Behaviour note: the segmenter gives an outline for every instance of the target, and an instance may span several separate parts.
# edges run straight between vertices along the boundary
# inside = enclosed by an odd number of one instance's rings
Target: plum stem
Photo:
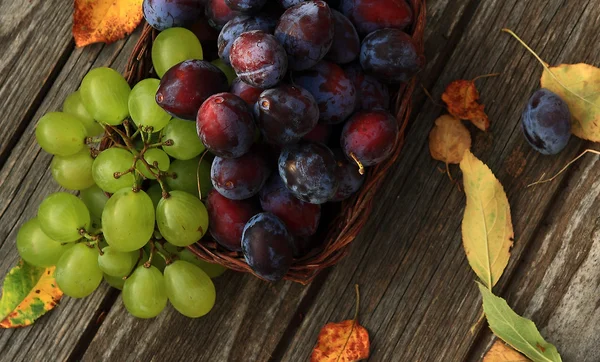
[[[352,151],[349,155],[358,166],[359,168],[359,173],[360,175],[364,175],[365,173],[365,169],[363,165],[357,157]]]

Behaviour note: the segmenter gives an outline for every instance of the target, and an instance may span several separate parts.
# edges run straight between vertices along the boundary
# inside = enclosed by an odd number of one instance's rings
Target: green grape
[[[155,213],[152,202],[149,196],[143,191],[134,192],[129,188],[124,188],[113,194],[106,204],[102,216],[102,223],[104,236],[109,245],[116,250],[123,252],[133,251],[142,248],[149,240],[153,234],[155,222]]]
[[[75,154],[85,147],[86,129],[79,119],[73,115],[61,112],[50,112],[41,117],[36,127],[35,133],[36,139],[38,143],[44,151],[54,155],[67,156]]]
[[[182,250],[178,253],[180,259],[186,261],[195,265],[199,267],[211,278],[215,278],[223,274],[227,269],[227,268],[221,265],[214,263],[210,263],[206,261],[200,259],[194,255],[191,251],[186,248]]]
[[[90,212],[91,216],[95,219],[101,219],[103,210],[107,201],[109,199],[105,192],[96,185],[95,184],[90,187],[80,191],[79,195],[82,200],[87,207]]]
[[[86,129],[86,135],[89,137],[96,136],[100,135],[104,133],[104,128],[97,122],[93,118],[86,109],[81,99],[81,95],[79,91],[76,91],[67,96],[62,106],[63,112],[77,116]]]
[[[205,147],[197,135],[196,126],[196,122],[183,120],[174,117],[164,129],[162,141],[172,140],[173,145],[169,146],[162,146],[163,150],[170,156],[179,160],[188,160],[200,155],[205,149]]]
[[[95,248],[91,248],[83,243],[77,243],[63,254],[56,265],[55,274],[55,278],[58,285],[65,295],[76,298],[82,298],[87,296],[97,289],[102,280],[103,274],[98,265],[97,260],[98,252]]]
[[[40,204],[37,215],[41,229],[47,236],[54,240],[61,242],[73,242],[81,238],[79,231],[81,229],[87,230],[90,224],[90,214],[84,202],[75,196],[65,192],[58,192],[50,195]]]
[[[127,252],[120,252],[109,246],[102,248],[102,255],[98,254],[98,264],[101,270],[106,274],[111,276],[122,277],[128,275],[135,265],[139,254],[137,251]]]
[[[199,180],[202,196],[204,199],[213,188],[210,176],[211,163],[204,158],[198,167],[198,165],[200,158],[198,157],[188,160],[175,160],[172,162],[168,171],[175,174],[177,178],[167,177],[166,180],[167,185],[173,190],[177,190],[184,191],[197,197],[198,197],[198,182]]]
[[[157,173],[159,170],[164,172],[168,170],[170,165],[170,160],[168,155],[163,151],[157,148],[151,148],[146,151],[143,156],[147,163],[152,166],[154,165],[154,161],[158,163],[158,170],[153,168],[153,172]],[[136,164],[136,168],[141,174],[147,178],[152,180],[156,179],[148,169],[146,165],[139,159]]]
[[[92,173],[93,179],[98,186],[103,190],[110,193],[114,193],[120,189],[133,186],[135,182],[135,177],[133,172],[122,175],[118,178],[113,177],[116,172],[125,172],[133,166],[134,157],[132,153],[122,148],[110,148],[101,152],[94,161],[92,168]]]
[[[235,78],[237,78],[237,75],[232,67],[224,63],[222,59],[218,58],[214,60],[210,63],[212,64],[219,68],[226,76],[228,81],[230,87],[232,83]]]
[[[129,95],[128,102],[129,112],[133,121],[138,128],[149,127],[153,127],[152,132],[157,132],[164,128],[169,122],[171,116],[157,104],[155,98],[160,82],[158,79],[147,78],[141,81],[136,84]]]
[[[105,281],[112,287],[119,290],[122,290],[124,285],[125,281],[122,277],[117,277],[104,274],[103,276]]]
[[[64,252],[70,248],[74,244],[63,244],[48,237],[41,229],[37,217],[34,217],[21,226],[16,237],[16,245],[20,256],[29,264],[34,266],[46,268],[55,265]]]
[[[92,176],[92,167],[94,160],[91,156],[89,149],[86,147],[74,155],[66,156],[54,156],[50,166],[52,175],[59,185],[67,189],[74,190],[82,190],[90,187],[94,185],[94,180]]]
[[[150,186],[146,191],[146,192],[151,199],[153,203],[154,207],[155,210],[158,204],[158,203],[162,197],[162,190],[160,186],[160,184],[152,182]]]
[[[208,229],[208,216],[207,211],[203,203],[197,198],[188,193],[181,191],[172,191],[167,199],[161,199],[156,210],[156,219],[158,228],[164,239],[170,243],[177,246],[188,246],[199,240],[205,233]]]
[[[138,318],[152,318],[157,316],[166,306],[167,302],[167,298],[164,278],[161,272],[154,266],[147,268],[143,266],[138,266],[131,276],[125,281],[122,294],[123,302],[129,313]]]
[[[83,79],[80,88],[81,99],[86,109],[92,118],[102,123],[113,125],[119,125],[129,115],[128,106],[128,99],[131,89],[124,77],[116,71],[110,68],[104,67],[100,67],[90,70]]]
[[[166,267],[164,274],[164,281],[168,298],[175,309],[185,316],[192,318],[196,318],[206,315],[213,307],[215,303],[216,295],[214,284],[206,273],[200,268],[186,261],[178,260]]]
[[[203,60],[203,51],[200,42],[194,33],[184,28],[175,27],[161,31],[154,41],[152,48],[152,62],[155,70],[159,77],[162,77],[167,70],[178,63],[191,59]]]

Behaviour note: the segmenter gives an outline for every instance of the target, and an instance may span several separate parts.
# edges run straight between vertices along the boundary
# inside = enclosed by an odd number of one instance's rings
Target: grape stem
[[[145,262],[143,266],[146,268],[150,268],[154,253],[156,252],[156,247],[154,242],[152,241],[150,241],[151,248],[150,250],[149,257],[147,262]]]
[[[84,228],[80,228],[82,229],[79,229],[79,234],[86,239],[92,241],[97,241],[99,238],[99,234],[93,235],[89,234]]]
[[[101,142],[104,138],[104,136],[98,136],[94,137],[86,137],[85,140],[85,144],[97,144]]]

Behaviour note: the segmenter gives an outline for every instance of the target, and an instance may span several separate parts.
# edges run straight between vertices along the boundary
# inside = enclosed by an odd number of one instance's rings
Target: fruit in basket
[[[332,9],[331,11],[334,24],[334,29],[335,31],[332,45],[325,57],[326,59],[339,64],[349,63],[358,57],[361,43],[357,32],[353,25],[348,18],[338,11]]]
[[[175,190],[184,191],[198,198],[199,194],[198,187],[200,187],[202,198],[205,198],[213,187],[210,178],[211,163],[206,156],[200,162],[200,156],[189,160],[175,160],[172,162],[168,171],[173,177],[166,177],[166,182],[169,188]]]
[[[411,8],[406,0],[341,0],[340,9],[354,24],[359,33],[364,36],[378,29],[388,28],[405,29],[412,23],[413,15]]]
[[[134,156],[130,151],[120,148],[110,148],[101,152],[94,161],[92,167],[92,176],[95,183],[103,190],[110,193],[114,193],[123,188],[134,186],[135,179],[134,172],[128,172],[134,163]]]
[[[333,151],[336,158],[337,165],[336,170],[336,175],[339,182],[339,186],[336,193],[330,201],[341,201],[347,199],[358,191],[365,181],[364,175],[360,174],[359,169],[355,163],[348,160],[340,149],[337,149]]]
[[[199,40],[194,33],[187,29],[179,27],[167,29],[159,33],[152,45],[152,64],[157,75],[162,78],[169,69],[177,64],[187,60],[203,60],[203,50]]]
[[[205,147],[196,135],[196,123],[192,121],[188,121],[176,118],[173,118],[163,130],[163,137],[161,141],[165,142],[170,139],[170,145],[163,145],[162,148],[169,156],[179,160],[189,160],[201,154],[205,149]]]
[[[262,278],[272,282],[280,280],[286,274],[290,267],[293,260],[292,243],[292,238],[283,222],[272,213],[264,212],[252,217],[248,222],[244,228],[242,238],[242,249],[245,260],[255,273]]]
[[[74,245],[66,251],[62,255],[57,263],[54,276],[59,288],[67,295],[74,298],[82,298],[87,296],[97,289],[102,279],[103,275],[97,263],[97,256],[98,254],[96,250],[82,243],[79,243]]]
[[[306,0],[276,0],[277,3],[282,7],[286,9],[299,4],[305,1]]]
[[[274,86],[281,81],[286,74],[288,67],[288,58],[284,49],[274,36],[259,30],[242,33],[233,43],[230,53],[230,62],[238,77],[243,81],[255,87],[264,88],[269,88]]]
[[[227,5],[225,0],[206,0],[205,9],[205,14],[208,20],[208,22],[214,29],[221,30],[227,22],[231,20],[237,16],[241,15],[241,12],[235,11]]]
[[[192,25],[204,12],[202,1],[198,0],[144,0],[142,6],[144,17],[149,24],[154,28],[160,31],[174,27],[182,27]]]
[[[233,80],[237,78],[237,75],[232,67],[226,64],[219,58],[214,60],[211,63],[221,70],[226,76],[228,82],[228,86],[231,86]]]
[[[332,126],[321,123],[318,123],[310,132],[303,136],[303,140],[310,142],[319,142],[325,144],[327,144],[331,135],[332,131]]]
[[[254,106],[264,89],[252,86],[244,82],[240,78],[236,78],[231,85],[230,92],[236,95],[241,98],[250,106]]]
[[[319,143],[303,143],[285,146],[279,156],[278,165],[279,174],[285,185],[296,197],[303,201],[315,204],[321,204],[326,202],[334,195],[338,187],[338,181],[335,174],[336,161],[331,150],[324,145]]]
[[[61,112],[50,112],[41,117],[36,127],[35,134],[37,142],[44,151],[54,155],[65,156],[69,156],[77,153],[85,148],[86,129],[76,116]]]
[[[344,68],[345,73],[352,82],[356,90],[356,101],[355,110],[371,110],[376,108],[389,109],[390,103],[390,95],[388,86],[375,78],[375,77],[365,74],[359,64],[352,64]]]
[[[169,301],[177,311],[186,316],[192,318],[197,318],[205,315],[213,308],[216,298],[216,293],[214,285],[210,278],[202,269],[195,265],[186,261],[178,260],[166,266],[164,272],[164,280],[166,292]]]
[[[239,157],[247,152],[250,148],[254,140],[254,136],[256,129],[252,115],[246,103],[240,98],[230,93],[219,93],[209,97],[201,106],[198,112],[197,121],[197,127],[198,135],[205,146],[209,150],[214,154],[223,157]]]
[[[17,233],[16,242],[17,249],[19,254],[23,260],[32,265],[45,268],[55,265],[66,250],[74,245],[70,243],[64,243],[54,240],[49,237],[42,231],[38,218],[34,217],[22,225]]]
[[[161,234],[167,242],[176,246],[188,246],[201,239],[204,234],[208,231],[209,220],[207,211],[203,203],[196,197],[183,191],[171,191],[169,197],[160,200],[156,209],[156,223]]]
[[[559,96],[547,89],[542,88],[534,93],[528,102],[522,114],[521,125],[523,132],[528,143],[537,151],[546,155],[550,155],[557,154],[565,148],[570,138],[571,132],[571,114],[567,105]]]
[[[267,2],[267,0],[225,0],[225,2],[232,10],[239,11],[245,13],[251,13],[259,11]]]
[[[287,9],[281,17],[275,30],[275,36],[288,54],[289,68],[296,71],[307,69],[313,66],[322,59],[330,49],[334,38],[334,23],[332,15],[328,5],[322,0],[303,2]]]
[[[300,87],[286,84],[282,84],[275,88],[265,90],[260,96],[257,102],[258,106],[258,114],[257,123],[262,134],[269,143],[280,145],[294,143],[298,141],[315,127],[319,119],[319,108],[313,96],[306,90]]]
[[[151,129],[152,132],[159,132],[169,123],[171,116],[156,103],[156,94],[160,84],[158,79],[149,78],[141,81],[136,84],[129,95],[128,102],[128,107],[131,119],[138,128]]]
[[[225,25],[221,30],[218,37],[218,54],[225,64],[230,65],[230,54],[231,48],[235,40],[244,32],[256,30],[261,30],[267,33],[271,33],[274,31],[276,23],[276,19],[262,15],[252,16],[242,15],[236,17],[229,21]]]
[[[263,155],[255,149],[237,158],[226,158],[216,157],[212,164],[211,173],[211,178],[213,186],[221,195],[233,200],[241,200],[250,198],[258,193],[266,181],[270,174],[270,169]]]
[[[90,217],[88,209],[83,202],[74,195],[64,192],[57,192],[50,195],[42,201],[38,209],[37,217],[42,231],[50,238],[62,242],[73,242],[81,238],[80,230],[89,228],[90,222]]]
[[[52,175],[59,185],[67,189],[74,190],[80,190],[85,189],[94,185],[94,181],[92,175],[92,167],[94,160],[91,156],[89,150],[86,146],[84,149],[73,155],[67,156],[54,156],[50,165]]]
[[[99,67],[88,72],[83,79],[79,90],[83,104],[92,118],[100,122],[112,125],[119,125],[129,114],[127,102],[131,88],[123,76],[111,68],[103,67]]]
[[[398,29],[382,29],[373,32],[366,36],[362,42],[360,56],[360,63],[365,72],[374,76],[380,80],[387,83],[392,83],[407,82],[418,72],[425,66],[425,59],[423,55],[419,53],[410,35]]]
[[[146,267],[142,265],[137,267],[130,277],[125,281],[122,291],[122,296],[123,302],[128,312],[134,316],[140,318],[152,318],[157,316],[166,307],[167,301],[167,295],[164,277],[162,273],[154,266]]]
[[[162,78],[156,96],[156,101],[162,108],[175,117],[187,120],[195,120],[197,115],[198,110],[202,104],[207,98],[216,93],[227,91],[229,87],[226,76],[220,69],[206,61],[200,60],[185,60],[169,69]]]
[[[320,114],[320,120],[325,123],[331,124],[335,124],[343,122],[353,113],[356,100],[356,94],[354,86],[341,67],[333,63],[326,61],[321,61],[312,68],[299,72],[292,73],[293,82],[297,85],[309,91],[318,103]]]
[[[96,136],[100,135],[104,133],[104,128],[97,122],[94,119],[89,113],[85,107],[81,98],[81,94],[79,90],[72,93],[67,97],[63,103],[62,108],[62,112],[73,115],[78,117],[79,121],[83,124],[86,129],[86,135],[89,137]]]

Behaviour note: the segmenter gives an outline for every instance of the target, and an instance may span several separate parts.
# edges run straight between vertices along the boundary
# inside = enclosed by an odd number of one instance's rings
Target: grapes
[[[240,98],[230,93],[219,93],[210,97],[203,103],[198,112],[197,123],[198,134],[203,144],[213,153],[222,157],[239,157],[248,151],[253,143],[256,127],[254,123],[253,117],[244,101]]]
[[[355,111],[364,110],[368,111],[376,108],[389,109],[390,103],[390,96],[388,86],[377,80],[375,77],[365,74],[359,64],[354,64],[344,68],[346,74],[356,88],[356,102]]]
[[[232,10],[239,11],[245,13],[250,13],[255,12],[261,9],[267,2],[267,0],[225,0],[225,2]]]
[[[142,248],[149,240],[152,236],[154,231],[155,215],[153,204],[149,196],[143,191],[134,192],[129,188],[123,188],[112,195],[106,204],[102,214],[102,222],[104,237],[107,243],[117,251],[126,252],[133,251]]]
[[[244,82],[240,78],[236,78],[231,85],[230,92],[235,95],[236,95],[242,99],[250,106],[254,106],[264,89],[260,88],[254,87]]]
[[[253,16],[241,15],[243,16],[238,16],[227,22],[219,34],[218,39],[218,54],[224,63],[230,65],[230,59],[229,59],[231,48],[234,42],[242,33],[253,30],[261,30],[267,33],[271,33],[275,30],[276,20],[265,16]]]
[[[360,51],[360,40],[356,31],[356,30],[348,18],[336,10],[331,10],[334,23],[334,27],[335,33],[331,47],[325,58],[336,63],[341,64],[348,63],[356,59]]]
[[[245,82],[255,87],[264,88],[269,88],[274,86],[282,80],[286,73],[288,68],[288,58],[284,49],[274,36],[265,32],[258,30],[242,33],[233,43],[230,53],[230,62],[239,78]]]
[[[208,214],[204,205],[199,199],[188,193],[181,191],[171,191],[169,197],[161,199],[158,204],[156,211],[156,219],[159,230],[165,240],[174,245],[179,246],[187,246],[192,244],[201,239],[208,229],[209,223]]]
[[[134,186],[135,178],[134,173],[130,172],[121,175],[133,166],[134,157],[132,153],[124,149],[118,148],[110,148],[101,152],[94,161],[92,167],[92,174],[94,182],[103,190],[110,193],[114,193],[123,188]],[[114,177],[117,173],[122,174],[118,177]]]
[[[357,29],[363,36],[379,29],[388,28],[404,29],[412,23],[413,15],[412,11],[408,3],[404,0],[341,0],[341,11],[353,22]]]
[[[290,267],[293,260],[292,243],[292,239],[283,222],[271,213],[259,213],[250,219],[243,230],[242,243],[243,254],[247,263],[258,276],[272,282],[280,280],[286,274]]]
[[[173,118],[163,130],[163,137],[162,141],[171,140],[173,145],[168,146],[163,144],[162,149],[170,156],[179,160],[189,160],[201,154],[205,148],[197,136],[196,131],[196,126],[195,122],[187,121],[176,118]]]
[[[104,279],[110,286],[119,290],[122,290],[124,285],[125,281],[122,277],[116,277],[105,274],[102,275]]]
[[[211,62],[211,63],[221,70],[226,76],[228,83],[230,87],[233,81],[233,80],[237,78],[237,76],[234,69],[230,66],[229,65],[224,63],[221,59],[216,59]]]
[[[303,201],[315,204],[321,204],[326,202],[336,193],[338,186],[338,181],[335,174],[336,162],[332,151],[322,144],[316,143],[307,143],[286,146],[282,151],[278,162],[279,174],[287,188],[298,198]]]
[[[104,67],[100,67],[90,70],[83,79],[80,88],[81,99],[90,116],[97,121],[111,125],[118,125],[129,115],[127,102],[131,89],[124,77],[116,71],[110,68]]]
[[[258,119],[259,128],[267,141],[277,145],[282,145],[296,142],[313,129],[319,120],[319,108],[313,96],[306,90],[300,87],[288,85],[284,84],[272,89],[265,90],[260,96],[258,103],[259,114]]]
[[[195,265],[186,261],[178,260],[166,267],[164,273],[166,293],[170,302],[177,311],[186,316],[192,318],[197,318],[205,315],[212,309],[215,303],[216,293],[214,285],[208,275],[202,269]]]
[[[67,113],[59,112],[50,112],[41,117],[37,125],[35,132],[36,139],[41,148],[45,151],[53,155],[66,156],[72,155],[82,150],[85,146],[86,129],[77,117]]]
[[[225,0],[206,0],[205,14],[208,19],[208,23],[214,28],[218,30],[222,29],[225,24],[237,16],[242,14],[241,13],[233,10],[226,4]]]
[[[143,0],[143,9],[144,17],[149,24],[154,28],[160,31],[175,27],[180,27],[192,25],[203,13],[204,9],[200,0]]]
[[[537,151],[545,155],[551,155],[556,154],[565,148],[569,140],[571,133],[571,129],[570,124],[571,114],[567,105],[559,96],[547,89],[540,89],[533,94],[528,103],[522,115],[521,126],[526,139],[531,146]]]
[[[86,109],[82,101],[80,91],[77,91],[70,94],[65,100],[62,107],[64,113],[70,114],[78,117],[79,121],[83,124],[86,129],[86,136],[90,137],[100,135],[104,132],[104,128],[97,122],[93,118]]]
[[[94,182],[92,175],[92,167],[94,160],[91,156],[89,149],[85,148],[75,154],[68,156],[60,156],[56,155],[52,160],[50,167],[53,178],[64,188],[72,190],[80,190],[93,186]]]
[[[83,243],[77,243],[63,253],[56,265],[54,276],[59,288],[67,295],[74,298],[82,298],[87,296],[97,289],[101,282],[103,275],[97,263],[97,257],[98,253],[95,249],[88,246]]]
[[[283,46],[289,57],[289,65],[290,69],[298,71],[310,68],[319,62],[328,52],[333,42],[334,36],[334,23],[331,12],[328,5],[322,0],[303,2],[288,9],[285,12],[280,18],[279,22],[275,30],[275,36]]]
[[[402,31],[397,29],[381,29],[369,34],[362,42],[360,56],[360,64],[367,74],[371,74],[380,80],[387,83],[392,83],[407,82],[418,72],[424,67],[425,59],[423,55],[419,53],[411,37]]]
[[[211,236],[222,246],[233,251],[241,251],[241,238],[244,226],[252,216],[260,212],[260,208],[256,204],[255,200],[232,200],[225,197],[215,190],[213,190],[208,195],[206,202],[206,206],[208,213],[210,222],[209,229]]]
[[[333,151],[337,162],[336,175],[339,182],[339,186],[337,192],[330,201],[341,201],[346,199],[358,191],[364,182],[365,178],[364,176],[360,174],[359,169],[354,162],[350,163],[341,150],[337,149]]]
[[[186,248],[182,250],[178,253],[180,259],[186,261],[195,265],[199,267],[211,278],[215,278],[223,274],[227,269],[221,265],[207,262],[196,257],[191,251]]]
[[[86,189],[81,190],[79,195],[82,200],[88,209],[90,213],[90,215],[96,218],[101,218],[103,210],[108,199],[108,198],[102,189],[100,189],[96,184]]]
[[[140,318],[152,318],[157,316],[166,307],[167,301],[167,296],[165,282],[163,275],[156,267],[152,266],[146,268],[143,266],[138,266],[129,278],[124,283],[122,294],[123,302],[128,312],[134,316]]]
[[[157,75],[162,78],[168,70],[177,64],[187,60],[203,60],[203,49],[196,35],[189,30],[179,27],[164,30],[155,38],[152,48],[152,62]]]
[[[102,248],[102,254],[98,254],[97,262],[100,269],[107,275],[115,277],[123,277],[128,275],[135,265],[139,254],[137,251],[125,252],[118,251],[110,246]]]
[[[158,204],[158,203],[162,197],[162,190],[159,183],[153,183],[147,188],[146,192],[151,199],[154,207],[155,210]]]
[[[270,170],[265,159],[261,153],[254,150],[238,158],[226,158],[216,157],[212,164],[211,173],[211,178],[213,186],[219,193],[228,198],[234,200],[239,200],[246,199],[257,194],[262,187],[269,176]]]
[[[302,201],[297,198],[287,189],[278,175],[274,175],[260,191],[260,202],[263,210],[270,212],[283,221],[290,233],[295,236],[309,236],[314,234],[317,230],[321,214],[321,209],[320,205],[313,204]]]
[[[148,127],[152,127],[152,132],[157,132],[164,128],[169,122],[172,117],[156,103],[155,96],[161,82],[157,79],[148,78],[141,81],[134,86],[129,96],[128,105],[131,118],[137,127],[143,129]]]
[[[143,156],[144,160],[152,167],[156,163],[157,168],[152,168],[154,173],[164,172],[168,170],[170,165],[170,160],[168,155],[164,151],[157,148],[151,148],[146,150]],[[156,177],[150,172],[145,164],[139,159],[136,164],[137,170],[145,177],[149,179],[156,179]]]
[[[340,67],[336,64],[325,61],[321,61],[317,65],[310,69],[300,72],[294,73],[293,77],[295,84],[308,90],[313,96],[318,103],[320,114],[320,120],[325,123],[332,124],[340,123],[344,121],[353,113],[356,99],[356,94],[354,86],[351,81]]]
[[[88,210],[84,203],[74,195],[64,192],[57,192],[50,195],[40,204],[37,215],[40,226],[43,232],[51,239],[61,242],[73,242],[81,238],[80,229],[87,229],[90,224],[90,215]]]
[[[213,187],[210,178],[211,163],[205,159],[200,162],[200,157],[184,161],[180,160],[176,160],[172,162],[168,172],[176,174],[176,178],[168,177],[166,179],[167,184],[171,189],[176,190],[184,191],[194,196],[198,197],[198,184],[200,184],[200,189],[202,197],[206,197],[208,193]]]
[[[228,87],[227,79],[224,73],[220,69],[206,61],[200,60],[186,60],[174,66],[165,73],[160,83],[159,89],[156,94],[156,101],[162,108],[175,117],[190,120],[195,120],[198,110],[204,101],[213,94],[226,91]]]
[[[63,244],[50,238],[42,231],[37,217],[35,217],[21,226],[17,234],[16,241],[17,250],[22,259],[29,264],[37,267],[46,268],[55,265],[64,252],[70,248],[74,244]]]
[[[349,160],[358,161],[365,167],[377,164],[389,157],[393,152],[398,133],[398,126],[395,118],[388,112],[384,110],[374,110],[369,112],[365,111],[356,113],[344,126],[341,137],[341,145],[346,156]]]
[[[328,142],[332,132],[332,127],[329,125],[318,123],[310,132],[303,136],[303,140],[311,142],[318,142],[326,144]]]

